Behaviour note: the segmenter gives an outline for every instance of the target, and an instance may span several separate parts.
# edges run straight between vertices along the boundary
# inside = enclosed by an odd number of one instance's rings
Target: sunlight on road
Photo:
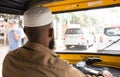
[[[0,77],[2,77],[2,65],[5,55],[7,54],[8,46],[3,46],[5,47],[1,46],[0,47]]]

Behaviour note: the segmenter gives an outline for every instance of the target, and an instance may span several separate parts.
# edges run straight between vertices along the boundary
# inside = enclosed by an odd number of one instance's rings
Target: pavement
[[[2,65],[5,55],[7,54],[8,46],[1,46],[0,44],[0,77],[2,77]]]

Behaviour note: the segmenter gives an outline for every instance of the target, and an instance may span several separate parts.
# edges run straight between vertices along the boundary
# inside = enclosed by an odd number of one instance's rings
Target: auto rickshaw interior
[[[54,22],[54,34],[55,44],[54,51],[59,54],[60,58],[63,59],[67,60],[77,68],[81,70],[86,74],[90,74],[94,77],[95,76],[101,71],[105,70],[109,70],[114,76],[115,77],[120,77],[120,60],[119,62],[120,56],[120,21],[119,23],[120,17],[120,0],[72,0],[24,0],[1,0],[0,3],[0,13],[2,14],[23,15],[24,12],[28,9],[32,7],[39,7],[44,6],[49,8],[52,10],[54,19],[53,24]]]

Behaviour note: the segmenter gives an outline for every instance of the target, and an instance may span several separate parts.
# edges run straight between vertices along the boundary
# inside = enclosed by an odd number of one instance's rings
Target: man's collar
[[[54,56],[59,56],[57,54],[50,49],[46,47],[41,44],[34,42],[32,42],[28,41],[23,47],[37,52],[48,53],[49,53]]]

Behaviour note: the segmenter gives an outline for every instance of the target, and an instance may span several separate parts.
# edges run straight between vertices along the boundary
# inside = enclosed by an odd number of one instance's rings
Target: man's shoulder
[[[18,50],[22,48],[17,48],[17,49],[9,51],[6,55],[5,57],[15,56],[16,55],[17,57],[18,53]]]
[[[56,58],[52,66],[53,66],[60,69],[64,69],[65,71],[67,64],[68,66],[68,62],[59,58],[60,57],[57,58],[56,56]]]

